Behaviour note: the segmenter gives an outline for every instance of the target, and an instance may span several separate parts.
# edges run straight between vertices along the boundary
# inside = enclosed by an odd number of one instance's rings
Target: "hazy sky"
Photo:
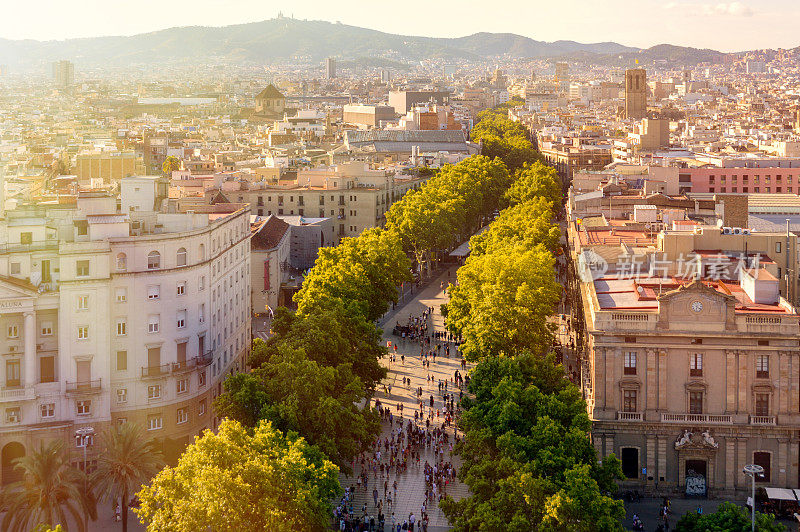
[[[727,52],[759,48],[790,48],[800,45],[800,33],[796,30],[800,15],[800,0],[556,0],[504,0],[497,2],[482,0],[407,0],[400,1],[350,0],[292,0],[281,2],[260,0],[0,0],[0,37],[12,39],[28,38],[46,40],[105,35],[131,35],[175,26],[194,25],[218,26],[271,19],[280,11],[296,18],[335,21],[393,33],[444,37],[461,36],[481,31],[518,33],[538,40],[552,41],[562,39],[584,42],[613,41],[632,46],[646,47],[661,43],[713,48]]]

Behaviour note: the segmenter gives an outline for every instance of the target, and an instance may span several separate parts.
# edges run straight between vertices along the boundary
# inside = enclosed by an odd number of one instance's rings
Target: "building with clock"
[[[795,308],[780,295],[778,279],[763,266],[738,268],[738,278],[679,277],[674,275],[630,277],[614,267],[581,283],[588,340],[581,380],[592,425],[592,440],[601,458],[613,454],[620,458],[626,479],[622,486],[646,491],[725,494],[750,488],[750,480],[742,471],[743,466],[754,463],[763,466],[766,474],[756,481],[765,486],[796,488],[800,485],[798,462],[800,419],[800,348],[798,318]]]

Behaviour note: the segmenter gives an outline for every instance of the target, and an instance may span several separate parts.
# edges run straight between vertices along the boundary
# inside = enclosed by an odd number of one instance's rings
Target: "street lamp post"
[[[744,466],[743,471],[746,475],[750,476],[752,480],[751,507],[751,531],[755,532],[755,482],[757,476],[763,475],[764,469],[762,466],[754,464],[751,464]]]
[[[87,457],[87,448],[91,443],[93,439],[94,431],[93,427],[82,427],[77,429],[75,433],[78,444],[83,447],[83,469],[85,477],[84,478],[84,486],[85,494],[88,494],[88,480]],[[84,507],[84,511],[85,529],[88,530],[88,511],[86,507]]]

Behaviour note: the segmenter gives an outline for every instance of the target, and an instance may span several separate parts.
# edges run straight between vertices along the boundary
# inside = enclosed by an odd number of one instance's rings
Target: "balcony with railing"
[[[96,380],[70,381],[66,381],[66,392],[72,394],[89,394],[98,393],[102,390],[101,379],[94,379]]]
[[[641,412],[628,412],[618,411],[616,417],[617,421],[633,421],[638,422],[643,420],[643,416]]]
[[[772,426],[776,425],[776,416],[759,416],[750,416],[749,421],[750,425],[761,425]]]
[[[730,424],[734,422],[731,414],[704,414],[672,413],[661,413],[661,422],[666,423],[702,424]]]
[[[59,239],[55,238],[38,241],[31,241],[23,243],[6,243],[0,244],[0,254],[23,252],[32,252],[48,250],[57,250],[59,246]]]
[[[197,362],[196,363],[197,367],[202,368],[206,367],[212,364],[213,360],[213,351],[207,351],[202,355],[198,355],[196,358]]]
[[[9,387],[5,386],[0,391],[0,402],[11,402],[29,400],[34,399],[36,396],[34,388],[30,386],[26,387],[21,386],[17,387]]]
[[[183,373],[191,371],[194,369],[196,362],[196,358],[193,358],[182,361],[172,363],[172,373]]]
[[[172,363],[172,373],[183,373],[192,371],[197,368],[202,368],[211,364],[212,360],[212,356],[210,352],[204,355],[199,355],[188,360]]]
[[[170,374],[173,365],[168,363],[156,366],[149,366],[141,367],[141,374],[142,378],[158,378],[163,377]]]

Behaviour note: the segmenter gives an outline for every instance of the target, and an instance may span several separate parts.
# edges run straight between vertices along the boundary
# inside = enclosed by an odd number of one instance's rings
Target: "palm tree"
[[[105,451],[99,455],[97,468],[93,477],[93,484],[103,500],[111,499],[115,501],[120,500],[123,532],[127,531],[128,504],[131,497],[164,466],[163,454],[156,449],[154,441],[145,437],[142,429],[138,424],[124,423],[104,432],[102,436]]]
[[[6,487],[3,493],[3,503],[9,509],[2,522],[2,530],[30,530],[42,523],[52,525],[60,523],[66,531],[69,515],[77,523],[79,531],[86,532],[83,514],[86,513],[93,520],[97,518],[96,501],[91,491],[85,490],[86,477],[82,471],[70,465],[63,440],[55,440],[47,444],[41,443],[39,448],[30,455],[17,459],[15,467],[23,471],[24,479]]]

